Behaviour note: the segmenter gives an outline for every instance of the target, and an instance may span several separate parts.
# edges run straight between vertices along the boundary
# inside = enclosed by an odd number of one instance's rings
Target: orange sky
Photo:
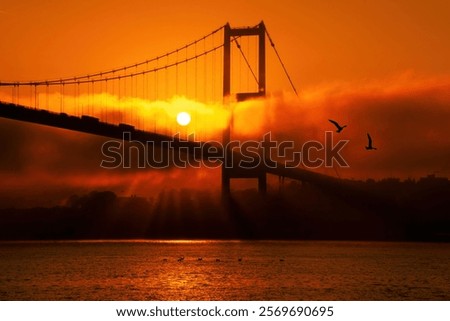
[[[448,75],[450,71],[450,43],[447,38],[450,33],[450,3],[445,0],[417,1],[387,1],[363,2],[355,0],[337,1],[244,1],[238,0],[216,1],[149,1],[143,0],[131,1],[103,0],[83,1],[3,0],[0,5],[0,27],[2,31],[0,46],[1,80],[22,80],[69,76],[111,68],[138,61],[160,54],[201,36],[228,21],[235,26],[253,25],[264,20],[297,86],[303,89],[323,82],[358,81],[389,76],[409,71],[422,76]],[[269,77],[274,89],[289,85],[279,73]]]
[[[145,60],[179,47],[204,35],[227,22],[234,26],[249,26],[264,20],[300,94],[300,98],[293,98],[288,82],[268,46],[268,91],[274,93],[261,110],[259,103],[241,111],[235,125],[259,133],[277,129],[276,136],[302,142],[309,139],[322,139],[324,130],[332,130],[326,119],[335,118],[349,125],[342,135],[351,140],[346,153],[352,167],[339,173],[344,178],[358,178],[396,176],[403,177],[419,177],[433,172],[450,177],[450,135],[448,127],[450,120],[450,23],[450,2],[446,1],[339,1],[243,1],[239,0],[217,1],[135,1],[97,0],[87,1],[3,0],[0,4],[0,81],[22,81],[79,75],[113,68]],[[114,187],[115,192],[138,193],[148,178],[134,179],[120,173],[111,182],[104,178],[110,174],[102,172],[96,177],[93,173],[98,170],[100,138],[74,133],[66,134],[53,141],[62,131],[0,120],[0,136],[3,141],[14,135],[2,152],[5,156],[0,162],[0,176],[11,182],[18,196],[23,189],[28,192],[46,180],[49,189],[62,190],[57,182],[63,176],[68,191]],[[367,130],[374,135],[379,150],[369,155],[363,150]],[[0,200],[11,195],[9,186],[0,189]],[[178,171],[168,178],[179,181],[183,174]],[[90,177],[99,184],[88,182],[77,177]],[[73,151],[68,161],[64,149]],[[206,178],[200,172],[199,183]],[[78,155],[91,155],[80,160]]]

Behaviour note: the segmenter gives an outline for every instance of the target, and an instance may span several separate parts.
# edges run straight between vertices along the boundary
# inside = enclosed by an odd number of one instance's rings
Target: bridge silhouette
[[[198,102],[222,104],[229,107],[232,103],[266,97],[266,40],[268,39],[295,93],[297,93],[272,39],[263,21],[254,27],[232,28],[228,23],[204,36],[183,46],[159,56],[122,67],[78,76],[32,81],[0,82],[0,92],[4,98],[10,93],[10,101],[0,101],[0,117],[77,131],[122,140],[127,132],[133,140],[144,144],[148,142],[158,143],[171,141],[173,148],[183,147],[182,152],[204,158],[212,157],[204,150],[209,150],[208,143],[201,140],[194,141],[174,135],[177,131],[167,113],[161,112],[155,115],[151,123],[144,121],[138,109],[129,106],[138,105],[150,101],[165,101],[175,96],[183,96]],[[231,179],[248,178],[258,179],[258,190],[265,193],[267,186],[267,175],[271,174],[314,184],[324,188],[335,189],[342,186],[343,181],[339,179],[300,168],[289,168],[280,163],[269,167],[265,161],[257,164],[251,169],[243,168],[239,165],[244,156],[240,153],[226,147],[232,138],[233,128],[233,113],[222,135],[222,146],[213,146],[219,153],[232,155],[233,163],[229,166],[222,165],[222,189],[225,194],[230,193],[230,183]],[[200,117],[193,116],[193,127]],[[196,155],[201,150],[201,155]]]

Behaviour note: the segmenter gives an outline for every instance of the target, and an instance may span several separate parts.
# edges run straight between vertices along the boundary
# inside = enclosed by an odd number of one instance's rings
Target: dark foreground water
[[[0,243],[0,300],[7,300],[432,300],[450,300],[450,244],[346,242],[236,241],[96,241],[92,242],[36,242]]]

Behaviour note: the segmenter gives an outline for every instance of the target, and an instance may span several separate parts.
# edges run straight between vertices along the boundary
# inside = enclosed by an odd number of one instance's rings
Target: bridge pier
[[[224,27],[223,80],[223,94],[224,102],[228,101],[231,94],[231,41],[237,37],[254,36],[258,37],[258,92],[236,93],[236,99],[238,102],[253,98],[261,97],[265,97],[266,91],[266,84],[265,41],[266,31],[264,23],[261,21],[257,26],[249,28],[231,28],[229,24]],[[224,163],[222,166],[222,190],[223,194],[230,194],[231,190],[231,179],[246,178],[254,178],[258,180],[258,189],[260,193],[265,193],[267,189],[267,181],[265,169],[261,167],[255,169],[235,168],[236,164],[232,164],[231,167]],[[233,125],[233,116],[232,114],[229,125],[223,132],[223,144],[225,153],[233,153],[227,147],[231,139],[231,133]]]
[[[231,179],[241,179],[250,178],[258,180],[258,190],[261,194],[265,194],[267,191],[267,175],[262,169],[257,171],[249,170],[248,168],[249,173],[242,173],[247,169],[240,169],[235,170],[231,168],[222,168],[222,193],[226,195],[231,194]]]

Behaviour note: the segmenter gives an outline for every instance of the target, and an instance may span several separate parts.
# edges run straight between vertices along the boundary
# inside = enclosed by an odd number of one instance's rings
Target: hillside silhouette
[[[94,191],[82,196],[72,195],[62,207],[20,209],[10,208],[0,210],[0,240],[56,240],[79,239],[293,239],[429,241],[450,241],[450,217],[447,212],[450,207],[450,181],[446,178],[429,176],[418,180],[401,181],[393,178],[376,181],[348,181],[354,188],[355,192],[335,193],[325,192],[312,185],[289,181],[263,196],[253,189],[233,191],[232,196],[224,197],[218,192],[186,189],[165,191],[146,197],[120,197],[109,191]]]

